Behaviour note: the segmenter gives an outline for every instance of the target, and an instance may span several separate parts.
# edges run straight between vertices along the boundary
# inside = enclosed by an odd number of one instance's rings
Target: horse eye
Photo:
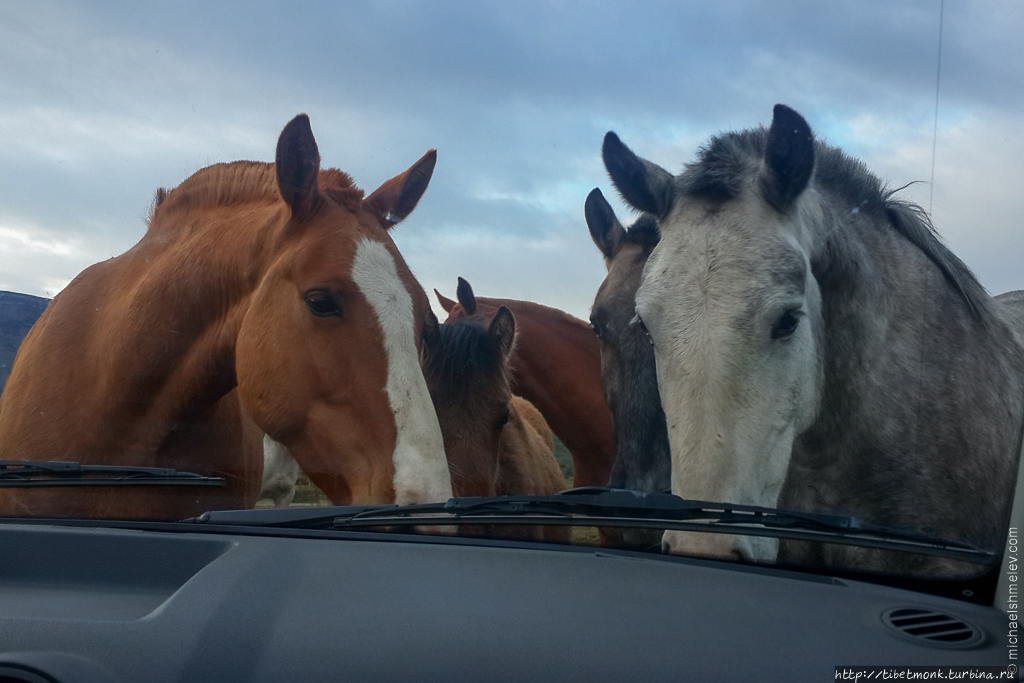
[[[319,317],[342,316],[342,309],[340,303],[333,298],[328,292],[322,291],[315,291],[309,293],[305,296],[305,300],[308,307],[313,314]]]
[[[650,345],[654,347],[654,342],[645,324],[639,314],[640,313],[635,313],[634,317],[630,320],[630,325],[637,327],[642,331]]]
[[[800,317],[805,313],[797,308],[785,311],[774,324],[771,331],[771,337],[774,339],[787,339],[793,335],[798,325]]]
[[[591,318],[590,323],[591,328],[599,339],[603,337],[604,331],[599,322],[598,322]]]
[[[509,419],[509,412],[507,411],[496,421],[496,429],[501,430],[507,423]]]

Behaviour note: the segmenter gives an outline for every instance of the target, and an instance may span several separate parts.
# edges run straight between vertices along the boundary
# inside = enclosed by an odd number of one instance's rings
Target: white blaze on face
[[[452,496],[451,481],[439,425],[420,365],[415,340],[415,325],[412,299],[399,276],[394,260],[385,246],[379,242],[363,238],[358,243],[352,270],[353,280],[375,311],[383,333],[388,365],[386,389],[396,424],[397,436],[393,459],[395,471],[394,488],[398,504],[445,501]]]

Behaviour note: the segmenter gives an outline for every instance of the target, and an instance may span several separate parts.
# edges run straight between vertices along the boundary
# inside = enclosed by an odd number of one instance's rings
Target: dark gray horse
[[[658,218],[662,239],[648,260],[637,296],[638,324],[646,326],[654,345],[660,393],[667,417],[672,456],[672,491],[684,497],[853,515],[867,522],[936,535],[998,552],[1004,543],[1020,449],[1024,412],[1024,336],[1004,308],[1021,304],[1018,294],[993,301],[966,266],[938,240],[923,209],[895,198],[862,164],[814,138],[805,120],[788,107],[777,105],[771,127],[714,137],[679,177],[635,155],[610,132],[604,142],[604,159],[613,181],[629,204]],[[849,546],[788,543],[723,535],[666,532],[665,544],[671,551],[800,563],[947,577],[977,568],[944,560]]]
[[[588,195],[585,205],[585,215],[590,234],[605,258],[607,275],[598,290],[589,320],[600,342],[602,379],[607,402],[612,412],[615,435],[615,455],[608,486],[648,491],[667,491],[670,487],[670,454],[665,417],[658,392],[654,351],[646,334],[638,326],[630,324],[635,315],[635,297],[645,263],[660,238],[657,225],[652,216],[642,215],[628,230],[624,229],[598,188]]]

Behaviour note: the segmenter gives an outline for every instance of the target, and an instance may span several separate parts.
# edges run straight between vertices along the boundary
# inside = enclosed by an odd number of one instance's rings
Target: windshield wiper
[[[861,546],[939,556],[992,566],[1000,564],[1001,555],[957,542],[865,523],[848,516],[783,510],[764,507],[688,500],[670,494],[595,487],[582,487],[547,496],[518,496],[453,498],[444,503],[399,506],[385,505],[270,509],[209,512],[187,521],[213,524],[315,529],[339,529],[484,524],[555,525],[664,529],[770,537]]]
[[[106,486],[211,486],[216,487],[225,486],[226,480],[221,477],[213,477],[167,468],[140,467],[109,465],[83,465],[77,462],[57,461],[0,460],[0,487]]]

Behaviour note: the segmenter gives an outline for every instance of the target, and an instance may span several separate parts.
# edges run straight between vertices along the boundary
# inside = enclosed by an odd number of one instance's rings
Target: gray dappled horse
[[[659,388],[668,423],[674,493],[687,498],[846,514],[868,522],[935,535],[998,552],[1003,546],[1014,487],[1024,411],[1024,333],[1019,293],[991,299],[966,266],[938,240],[923,209],[895,198],[862,164],[814,138],[804,118],[786,106],[776,105],[771,127],[715,136],[678,177],[635,155],[609,132],[602,151],[611,179],[630,205],[657,217],[662,239],[649,258],[637,296],[637,325],[645,326],[654,344]],[[849,546],[812,544],[714,534],[666,532],[664,543],[670,551],[942,577],[961,575],[968,566],[942,559]]]
[[[601,353],[601,370],[606,400],[612,413],[615,437],[615,454],[608,485],[612,487],[646,491],[667,491],[670,487],[670,452],[665,418],[658,390],[654,352],[649,339],[642,329],[630,323],[635,315],[635,297],[646,261],[659,240],[658,227],[653,217],[644,214],[625,230],[598,188],[588,195],[585,205],[585,216],[592,239],[605,257],[607,276],[598,289],[590,316],[591,325],[599,340]],[[623,542],[631,546],[660,545],[661,533],[653,530],[630,529],[623,532]]]

